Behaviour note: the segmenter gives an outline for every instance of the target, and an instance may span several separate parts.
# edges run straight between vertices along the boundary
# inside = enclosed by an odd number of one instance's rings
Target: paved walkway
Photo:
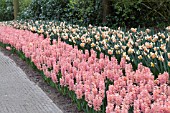
[[[2,54],[0,50],[0,113],[63,113],[41,89],[27,78],[26,75],[20,68],[16,66],[15,62]]]

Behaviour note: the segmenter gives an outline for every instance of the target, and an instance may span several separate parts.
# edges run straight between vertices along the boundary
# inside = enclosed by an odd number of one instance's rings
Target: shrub
[[[60,21],[66,21],[73,24],[77,24],[86,25],[90,24],[95,25],[105,25],[109,27],[116,27],[116,28],[120,26],[123,27],[129,27],[127,28],[140,26],[143,27],[155,27],[155,26],[163,28],[169,24],[170,24],[170,15],[170,11],[169,7],[170,5],[170,1],[168,0],[161,1],[157,2],[150,0],[142,0],[136,1],[138,2],[131,0],[129,3],[129,0],[108,0],[109,2],[109,11],[107,17],[106,16],[107,20],[105,23],[102,23],[103,13],[104,13],[102,0],[50,0],[34,0],[26,10],[21,13],[20,18],[21,19],[44,19],[42,20],[56,19]]]
[[[170,24],[170,13],[167,12],[170,12],[169,5],[170,7],[170,1],[168,0],[159,1],[147,0],[142,0],[136,1],[130,0],[130,3],[129,0],[119,0],[115,1],[112,0],[111,10],[109,15],[108,16],[107,26],[114,26],[112,25],[118,26],[135,27],[141,26],[144,27],[153,27],[155,26],[164,28],[167,24]],[[109,23],[114,23],[113,25],[111,24]]]
[[[33,0],[19,0],[19,13],[20,13],[26,9],[30,4],[32,1]]]
[[[67,0],[56,0],[58,1],[54,0],[35,0],[29,5],[30,6],[26,8],[26,10],[21,13],[19,17],[21,19],[59,19],[60,16],[63,12],[62,7],[64,10],[65,5],[66,7]]]
[[[11,20],[14,18],[13,15],[13,10],[12,1],[8,0],[0,0],[0,13],[1,17],[0,15],[0,21]]]

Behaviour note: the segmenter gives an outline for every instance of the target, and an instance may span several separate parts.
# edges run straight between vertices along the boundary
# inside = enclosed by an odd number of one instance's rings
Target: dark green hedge
[[[105,25],[109,27],[120,27],[118,26],[125,27],[139,27],[137,26],[146,27],[164,27],[169,25],[170,23],[170,0],[155,1],[151,0],[140,0],[136,1],[132,0],[109,0],[109,6],[108,4],[109,9],[109,13],[107,16],[107,20],[105,23],[102,21],[103,17],[103,9],[102,0],[34,0],[28,8],[20,14],[19,18],[22,19],[36,19],[34,20],[40,19],[47,20],[56,19],[60,21],[67,21],[73,24],[79,24],[86,25],[90,24],[97,25]]]
[[[12,1],[8,0],[0,0],[0,21],[4,21],[13,20],[14,16],[13,15],[13,6]]]

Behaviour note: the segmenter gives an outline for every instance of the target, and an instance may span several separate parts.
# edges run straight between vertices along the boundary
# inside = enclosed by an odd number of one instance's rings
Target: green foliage
[[[115,2],[113,2],[113,6],[112,6],[114,10],[113,16],[115,17],[114,19],[116,24],[118,24],[115,26],[121,26],[132,25],[136,22],[137,22],[136,18],[137,12],[141,10],[139,6],[139,5],[141,2],[141,0],[140,0],[136,2],[136,1],[123,0],[119,0]]]
[[[170,0],[157,1],[149,0],[137,0],[139,1],[131,0],[110,0],[109,3],[109,14],[107,17],[107,21],[106,23],[102,23],[103,6],[102,1],[103,0],[33,0],[31,4],[20,14],[20,19],[31,19],[40,20],[38,19],[47,20],[56,19],[60,21],[66,21],[73,24],[78,24],[87,26],[88,24],[97,25],[105,25],[109,27],[120,27],[118,26],[124,27],[126,26],[127,28],[140,26],[143,27],[155,27],[155,26],[163,28],[169,24],[170,24]],[[28,3],[29,0],[24,0]],[[25,6],[24,4],[23,7]]]
[[[75,24],[76,23],[77,23],[85,25],[92,23],[90,24],[95,24],[99,23],[100,18],[99,18],[101,10],[100,9],[101,4],[101,0],[88,0],[90,1],[84,0],[34,0],[26,9],[26,10],[21,13],[19,18],[22,19],[41,19],[45,20],[50,19],[56,19],[62,21],[68,21]]]
[[[0,15],[0,21],[4,21],[11,20],[14,18],[13,15],[13,10],[12,1],[10,0],[0,0],[0,13],[1,17]]]
[[[67,21],[72,21],[70,22],[74,24],[77,23],[85,25],[92,24],[97,24],[102,21],[101,20],[98,16],[100,16],[101,8],[101,0],[70,0],[69,4],[67,4],[67,8],[63,10],[65,10],[64,20]]]
[[[21,12],[26,8],[29,6],[32,1],[33,0],[19,0],[19,12]]]
[[[170,13],[167,12],[170,12],[170,0],[155,1],[151,0],[140,0],[136,1],[132,0],[112,0],[111,11],[110,15],[108,15],[108,21],[107,26],[108,26],[112,27],[110,23],[114,23],[114,26],[119,27],[117,26],[135,27],[141,26],[144,27],[155,27],[155,26],[163,28],[169,24],[170,24]]]
[[[154,26],[155,24],[159,26],[157,27],[164,27],[168,25],[169,23],[170,25],[170,0],[165,0],[154,2],[150,0],[143,0],[143,2],[139,5],[142,7],[142,11],[141,15],[143,18],[142,17],[140,21],[148,22],[145,24],[148,24],[150,26]]]
[[[61,9],[64,9],[67,3],[67,0],[35,0],[29,5],[30,6],[25,9],[27,10],[25,10],[21,13],[19,18],[24,19],[59,19],[61,15],[62,13],[63,15],[63,10]]]

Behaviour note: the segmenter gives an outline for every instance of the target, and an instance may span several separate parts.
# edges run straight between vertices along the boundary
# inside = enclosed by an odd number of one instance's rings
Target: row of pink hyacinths
[[[108,91],[106,91],[107,95],[107,102],[106,113],[128,113],[128,109],[133,106],[133,112],[136,113],[170,113],[170,86],[168,85],[169,79],[169,74],[165,71],[162,75],[161,73],[155,81],[154,77],[151,72],[150,69],[140,64],[138,65],[138,69],[135,71],[133,71],[132,66],[131,64],[124,64],[125,75],[117,79],[119,80],[114,81],[114,85],[110,85]]]
[[[148,67],[144,67],[140,63],[137,70],[133,71],[131,64],[127,64],[123,57],[119,66],[116,59],[113,56],[110,61],[108,57],[104,57],[103,53],[100,55],[100,59],[96,58],[96,54],[92,49],[90,57],[87,51],[83,55],[82,51],[78,50],[77,47],[73,47],[64,43],[59,40],[54,40],[52,45],[49,38],[44,39],[43,35],[34,34],[28,31],[21,30],[17,30],[13,28],[4,26],[0,26],[0,42],[3,42],[5,44],[9,44],[25,54],[26,57],[31,59],[39,70],[42,70],[47,77],[50,77],[56,84],[59,80],[61,86],[67,86],[70,90],[76,92],[77,99],[81,99],[84,95],[86,101],[88,102],[89,108],[93,106],[94,110],[99,111],[106,92],[107,100],[106,113],[128,113],[128,111],[133,105],[134,109],[134,113],[141,113],[139,112],[148,113],[170,113],[170,86],[168,85],[169,79],[169,74],[167,73],[160,74],[156,80],[154,80],[154,77]],[[107,78],[114,83],[110,84],[107,92],[105,84]],[[60,70],[63,77],[58,80],[57,76],[57,75]],[[125,75],[123,74],[123,70],[125,70]]]

